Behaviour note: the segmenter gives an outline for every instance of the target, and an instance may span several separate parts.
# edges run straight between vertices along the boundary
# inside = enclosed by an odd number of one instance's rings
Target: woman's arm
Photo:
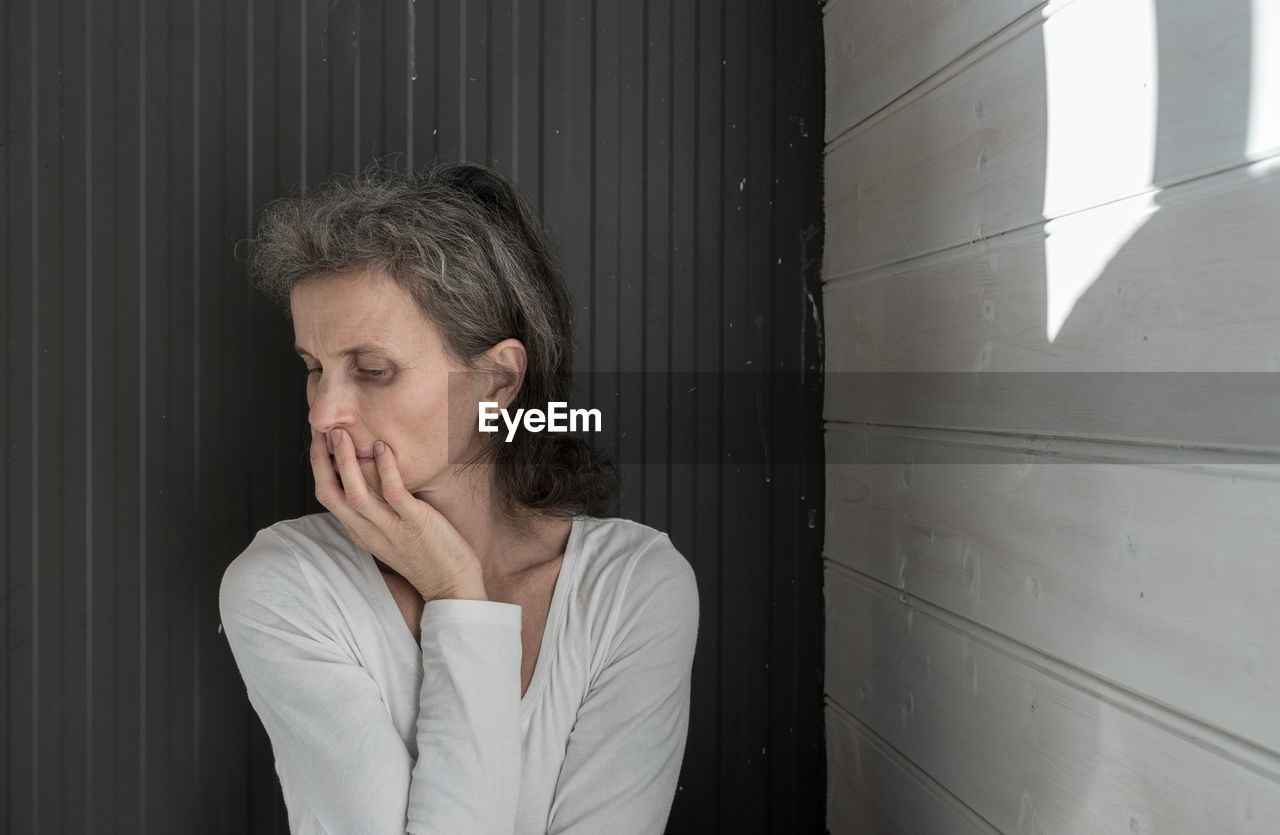
[[[522,756],[520,719],[521,607],[511,604],[466,600],[434,600],[425,604],[421,625],[424,668],[417,733],[419,755],[413,773],[413,787],[408,808],[409,831],[418,835],[429,833],[488,833],[509,835],[514,829],[520,789]]]
[[[284,543],[259,540],[226,572],[222,592],[223,621],[252,701],[271,739],[296,830],[300,817],[312,814],[328,832],[512,832],[519,793],[521,742],[519,718],[521,639],[520,607],[487,601],[479,564],[472,549],[440,513],[405,490],[392,452],[379,442],[375,447],[382,492],[379,496],[364,482],[349,435],[335,431],[332,463],[322,435],[314,432],[311,455],[318,500],[337,517],[357,545],[373,552],[413,584],[424,600],[420,634],[422,670],[415,738],[417,752],[408,751],[392,721],[386,699],[366,667],[362,653],[377,653],[379,646],[356,647],[348,635],[337,634],[346,614],[333,604],[332,590],[311,587],[301,556]]]
[[[327,833],[511,832],[519,788],[520,738],[519,719],[520,609],[507,604],[457,600],[434,601],[425,605],[421,624],[423,673],[415,740],[419,753],[416,763],[395,727],[377,683],[360,662],[348,636],[336,630],[325,591],[313,587],[297,553],[270,529],[266,531],[228,568],[219,599],[223,625],[253,705],[271,739],[294,831],[306,830],[312,816]]]
[[[676,788],[687,735],[691,669],[697,633],[698,599],[693,570],[664,536],[635,559],[620,591],[616,626],[568,741],[565,760],[558,781],[548,824],[550,833],[610,833],[660,833],[664,828]]]

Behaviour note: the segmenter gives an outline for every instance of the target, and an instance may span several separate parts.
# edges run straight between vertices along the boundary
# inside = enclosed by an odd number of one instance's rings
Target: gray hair
[[[546,228],[512,181],[493,169],[471,163],[449,163],[403,175],[387,164],[376,165],[358,177],[336,176],[301,195],[272,201],[264,210],[256,238],[250,242],[250,271],[260,288],[286,305],[293,288],[317,276],[374,268],[382,270],[406,290],[437,329],[452,356],[471,367],[491,347],[507,337],[524,343],[528,362],[522,388],[509,408],[545,407],[548,402],[568,400],[572,362],[571,301]],[[491,438],[480,455],[493,457],[499,498],[508,512],[523,507],[561,516],[604,513],[617,493],[616,470],[578,438],[524,432],[507,444]]]

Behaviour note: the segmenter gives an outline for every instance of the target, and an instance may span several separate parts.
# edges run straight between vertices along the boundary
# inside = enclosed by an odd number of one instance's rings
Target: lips
[[[324,433],[325,445],[331,459],[336,463],[333,446],[332,433]],[[356,456],[357,460],[370,462],[374,461],[374,454],[373,450],[365,451],[356,450]],[[347,439],[354,444],[354,441],[348,432]]]
[[[374,460],[372,453],[357,453],[356,457],[358,462],[368,462],[372,463]],[[329,457],[336,467],[336,458],[332,452],[331,452]]]

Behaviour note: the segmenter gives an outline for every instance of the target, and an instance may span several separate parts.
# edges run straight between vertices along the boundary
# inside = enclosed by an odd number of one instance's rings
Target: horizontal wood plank
[[[828,630],[827,688],[830,696],[880,737],[914,762],[997,829],[1008,832],[1216,832],[1265,833],[1280,830],[1280,783],[1200,746],[1196,742],[1063,681],[963,630],[899,599],[875,583],[834,566],[827,570]]]
[[[1150,466],[1116,463],[1038,463],[1046,458],[997,447],[967,446],[904,436],[888,429],[839,427],[827,434],[828,463],[826,553],[831,560],[1012,638],[1039,651],[1280,756],[1280,654],[1268,636],[1280,635],[1280,537],[1273,510],[1280,505],[1280,464],[1247,466]],[[863,457],[899,463],[858,463]]]
[[[971,0],[961,6],[949,0],[924,0],[912,4],[878,1],[828,3],[824,20],[826,51],[827,113],[826,138],[828,142],[957,59],[1027,11],[1043,3],[1038,0]]]
[[[1280,456],[1280,422],[1275,415],[1280,396],[1280,375],[1257,373],[1098,373],[950,373],[828,373],[826,380],[828,420],[854,424],[976,432],[1055,439],[1088,439],[1100,443],[1135,445],[1158,462],[1182,462],[1182,450],[1195,449],[1219,459],[1251,461],[1262,455]]]
[[[1166,192],[1167,199],[1074,301],[1050,341],[1047,321],[1052,265],[1040,230],[975,244],[870,279],[827,284],[823,297],[828,332],[842,336],[828,340],[825,412],[830,421],[1069,434],[1097,437],[1266,446],[1280,444],[1280,421],[1272,420],[1273,374],[1240,375],[1220,381],[1239,396],[1214,398],[1192,377],[1162,377],[1163,372],[1272,372],[1280,370],[1280,297],[1270,287],[1280,268],[1280,237],[1275,231],[1280,211],[1280,174],[1241,169]],[[1114,408],[1104,374],[1159,371],[1131,377],[1156,391],[1154,402],[1169,408]],[[1098,374],[1093,395],[1064,391],[1062,403],[1045,396],[1057,371]],[[911,373],[944,374],[949,390],[926,389]],[[1087,211],[1075,219],[1086,228],[1093,223]]]
[[[1280,173],[1252,169],[1233,171],[1163,192],[1141,226],[1079,293],[1051,342],[1047,326],[1050,268],[1046,242],[1061,234],[1069,241],[1083,239],[1095,216],[1105,220],[1108,211],[1085,212],[1073,220],[1081,230],[1078,235],[1069,223],[1056,223],[960,247],[858,280],[829,282],[824,288],[824,311],[828,332],[841,335],[828,341],[827,368],[836,371],[1280,371],[1280,350],[1273,325],[1280,317],[1280,296],[1273,292],[1273,278],[1280,273],[1280,236],[1274,234],[1280,213]]]
[[[846,134],[828,148],[826,185],[827,235],[825,274],[830,280],[988,237],[1237,166],[1261,153],[1249,146],[1249,63],[1236,58],[1256,47],[1247,15],[1224,15],[1210,4],[1162,4],[1158,23],[1146,4],[1076,0],[927,92]]]
[[[826,711],[828,779],[827,801],[829,830],[835,835],[858,835],[865,833],[892,835],[919,832],[947,833],[951,835],[989,835],[993,829],[952,797],[945,790],[887,746],[858,728],[854,720],[838,706],[828,705]]]

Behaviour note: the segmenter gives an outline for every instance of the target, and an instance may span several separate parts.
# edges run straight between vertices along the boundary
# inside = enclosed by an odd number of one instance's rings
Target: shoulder
[[[666,533],[628,519],[581,517],[576,521],[580,527],[578,547],[584,581],[605,582],[629,587],[636,583],[642,587],[658,583],[674,584],[696,590],[695,574],[689,562],[676,548]]]
[[[315,600],[317,588],[348,584],[358,581],[360,552],[347,536],[341,525],[331,514],[321,513],[279,522],[259,531],[251,542],[224,570],[219,593],[219,606],[225,621],[230,613],[261,607],[279,609],[304,600]]]
[[[636,630],[643,632],[678,632],[686,634],[690,640],[696,634],[699,606],[696,578],[691,564],[663,532],[630,520],[580,517],[579,558],[582,562],[579,571],[578,602],[597,616],[590,618],[603,628],[602,638],[607,642]]]

